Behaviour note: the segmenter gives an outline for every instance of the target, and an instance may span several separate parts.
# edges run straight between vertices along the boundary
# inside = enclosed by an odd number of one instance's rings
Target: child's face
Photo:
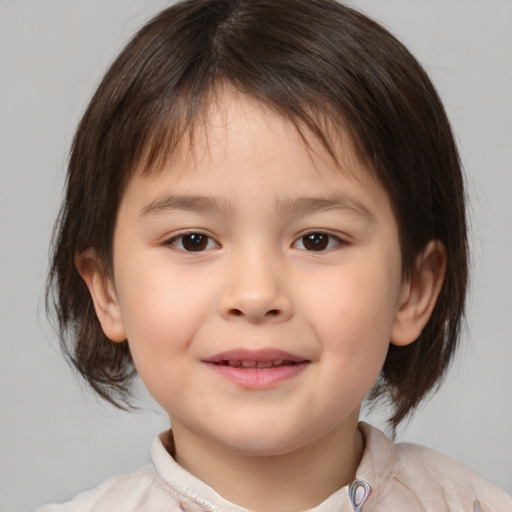
[[[128,186],[120,206],[114,238],[113,274],[116,294],[114,319],[105,329],[112,339],[127,337],[138,372],[150,392],[169,414],[175,431],[248,454],[275,454],[289,452],[354,424],[361,402],[375,383],[383,364],[406,286],[402,281],[398,228],[386,194],[357,161],[347,141],[340,151],[345,167],[341,172],[327,156],[319,143],[311,141],[316,153],[308,152],[295,130],[279,117],[264,110],[248,97],[225,94],[223,105],[209,116],[206,137],[199,132],[193,156],[186,150],[160,173],[147,177],[136,175]]]

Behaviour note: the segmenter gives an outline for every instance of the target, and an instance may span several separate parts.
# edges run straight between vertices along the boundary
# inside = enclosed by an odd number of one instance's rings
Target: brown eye
[[[324,232],[310,232],[299,239],[295,242],[294,247],[300,249],[308,251],[315,251],[319,252],[334,248],[343,242],[337,237]]]
[[[188,251],[203,251],[207,247],[208,241],[208,237],[202,234],[198,233],[193,233],[182,236],[182,242],[183,248]]]
[[[200,252],[217,247],[219,246],[213,239],[205,234],[197,232],[192,232],[177,236],[166,243],[186,252]]]
[[[325,250],[328,245],[329,239],[328,235],[321,233],[311,233],[302,237],[302,241],[305,249],[312,251],[320,251]]]

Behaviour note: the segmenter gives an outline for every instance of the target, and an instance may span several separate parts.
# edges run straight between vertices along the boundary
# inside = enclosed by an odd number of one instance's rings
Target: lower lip
[[[304,371],[309,362],[303,362],[292,365],[285,365],[269,368],[252,368],[233,367],[226,365],[221,365],[210,363],[207,364],[214,372],[223,378],[243,388],[250,389],[261,389],[272,388],[285,381],[292,379]]]

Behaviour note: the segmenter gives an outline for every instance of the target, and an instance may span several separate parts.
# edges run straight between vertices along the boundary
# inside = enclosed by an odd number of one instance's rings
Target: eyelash
[[[202,252],[220,247],[220,244],[207,234],[199,231],[191,231],[176,235],[165,241],[165,245],[172,246],[184,252]],[[304,234],[295,241],[291,247],[310,252],[324,252],[339,246],[345,243],[343,240],[336,236],[323,231],[312,231]],[[188,238],[191,243],[188,248],[184,245],[184,241]],[[312,244],[308,249],[306,244]],[[297,246],[302,244],[302,247]]]

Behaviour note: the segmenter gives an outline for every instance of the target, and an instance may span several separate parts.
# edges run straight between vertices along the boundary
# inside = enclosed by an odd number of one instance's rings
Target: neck
[[[249,509],[262,512],[295,512],[317,506],[338,489],[348,484],[354,479],[356,470],[362,456],[363,446],[362,434],[357,430],[357,416],[348,420],[321,438],[290,453],[270,456],[247,455],[216,444],[205,438],[191,433],[177,424],[173,424],[173,432],[176,449],[175,458],[178,463],[192,474],[214,489],[227,500]]]

